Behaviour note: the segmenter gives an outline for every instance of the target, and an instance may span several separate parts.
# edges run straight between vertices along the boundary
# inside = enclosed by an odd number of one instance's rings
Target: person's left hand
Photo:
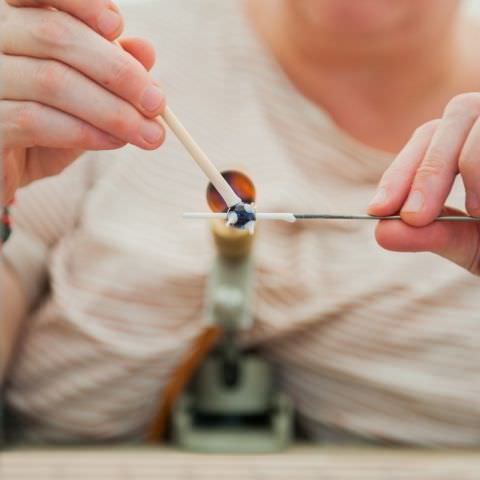
[[[376,194],[369,207],[368,213],[377,216],[393,215],[399,212],[403,221],[379,221],[376,232],[377,241],[384,248],[396,251],[431,251],[454,262],[475,274],[480,274],[480,223],[432,222],[440,214],[466,214],[445,206],[445,202],[451,190],[457,174],[461,174],[466,194],[466,212],[472,216],[480,216],[480,93],[461,94],[452,99],[447,106],[441,119],[429,122],[418,129],[382,177]]]

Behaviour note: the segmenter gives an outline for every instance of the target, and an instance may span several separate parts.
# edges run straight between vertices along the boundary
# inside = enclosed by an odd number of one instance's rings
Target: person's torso
[[[148,153],[132,148],[98,155],[97,177],[83,207],[80,224],[56,245],[50,260],[51,295],[32,317],[32,324],[23,348],[25,353],[15,365],[9,397],[13,406],[37,419],[39,436],[61,439],[135,436],[148,421],[157,397],[179,357],[203,326],[205,286],[215,253],[208,223],[183,220],[182,212],[208,210],[205,199],[206,179],[171,133],[162,149]],[[259,222],[255,245],[255,326],[247,340],[265,349],[275,362],[321,376],[327,374],[349,375],[362,382],[397,393],[403,388],[414,396],[427,397],[453,390],[468,397],[468,408],[477,408],[476,367],[459,379],[455,372],[467,366],[466,356],[480,346],[478,331],[478,280],[431,254],[396,254],[381,250],[374,241],[374,223],[305,221],[295,223]],[[337,129],[328,115],[301,98],[258,43],[233,2],[210,1],[194,4],[180,2],[175,7],[151,1],[129,18],[131,29],[156,42],[160,76],[170,105],[219,168],[244,170],[256,184],[258,211],[362,213],[391,157],[356,143]],[[31,368],[31,353],[44,342],[62,344],[37,370]],[[295,340],[306,337],[311,330],[314,342],[302,340],[300,350],[295,350]],[[322,400],[325,413],[333,400],[328,396]]]

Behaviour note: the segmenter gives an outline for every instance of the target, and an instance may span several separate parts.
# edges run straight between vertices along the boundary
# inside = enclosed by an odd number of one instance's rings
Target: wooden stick
[[[226,203],[228,207],[232,207],[242,201],[236,194],[212,162],[202,150],[178,119],[169,107],[167,106],[161,117],[166,125],[167,125],[197,164],[215,187]]]
[[[162,114],[158,118],[164,126],[168,126],[193,159],[201,169],[210,181],[215,187],[226,203],[228,207],[232,207],[242,202],[212,162],[202,150],[169,107],[167,106]],[[119,41],[115,40],[113,43],[120,48],[123,49]]]

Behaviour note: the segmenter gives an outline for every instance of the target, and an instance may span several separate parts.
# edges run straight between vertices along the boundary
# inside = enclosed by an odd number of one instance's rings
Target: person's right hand
[[[163,128],[155,118],[166,107],[164,98],[148,72],[155,60],[153,48],[145,41],[138,39],[122,40],[120,48],[112,43],[122,32],[123,21],[118,8],[109,0],[0,0],[0,139],[3,173],[3,202],[9,201],[17,188],[39,178],[57,173],[86,150],[114,149],[130,143],[144,149],[155,149],[162,144],[165,133]]]

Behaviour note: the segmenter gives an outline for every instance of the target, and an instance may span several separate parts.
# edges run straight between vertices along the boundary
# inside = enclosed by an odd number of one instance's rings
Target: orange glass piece
[[[255,186],[248,176],[238,171],[231,170],[222,172],[222,175],[235,192],[244,203],[250,204],[255,202],[256,194]],[[229,208],[214,186],[210,183],[207,188],[207,193],[206,195],[209,208],[214,212],[226,212]]]

